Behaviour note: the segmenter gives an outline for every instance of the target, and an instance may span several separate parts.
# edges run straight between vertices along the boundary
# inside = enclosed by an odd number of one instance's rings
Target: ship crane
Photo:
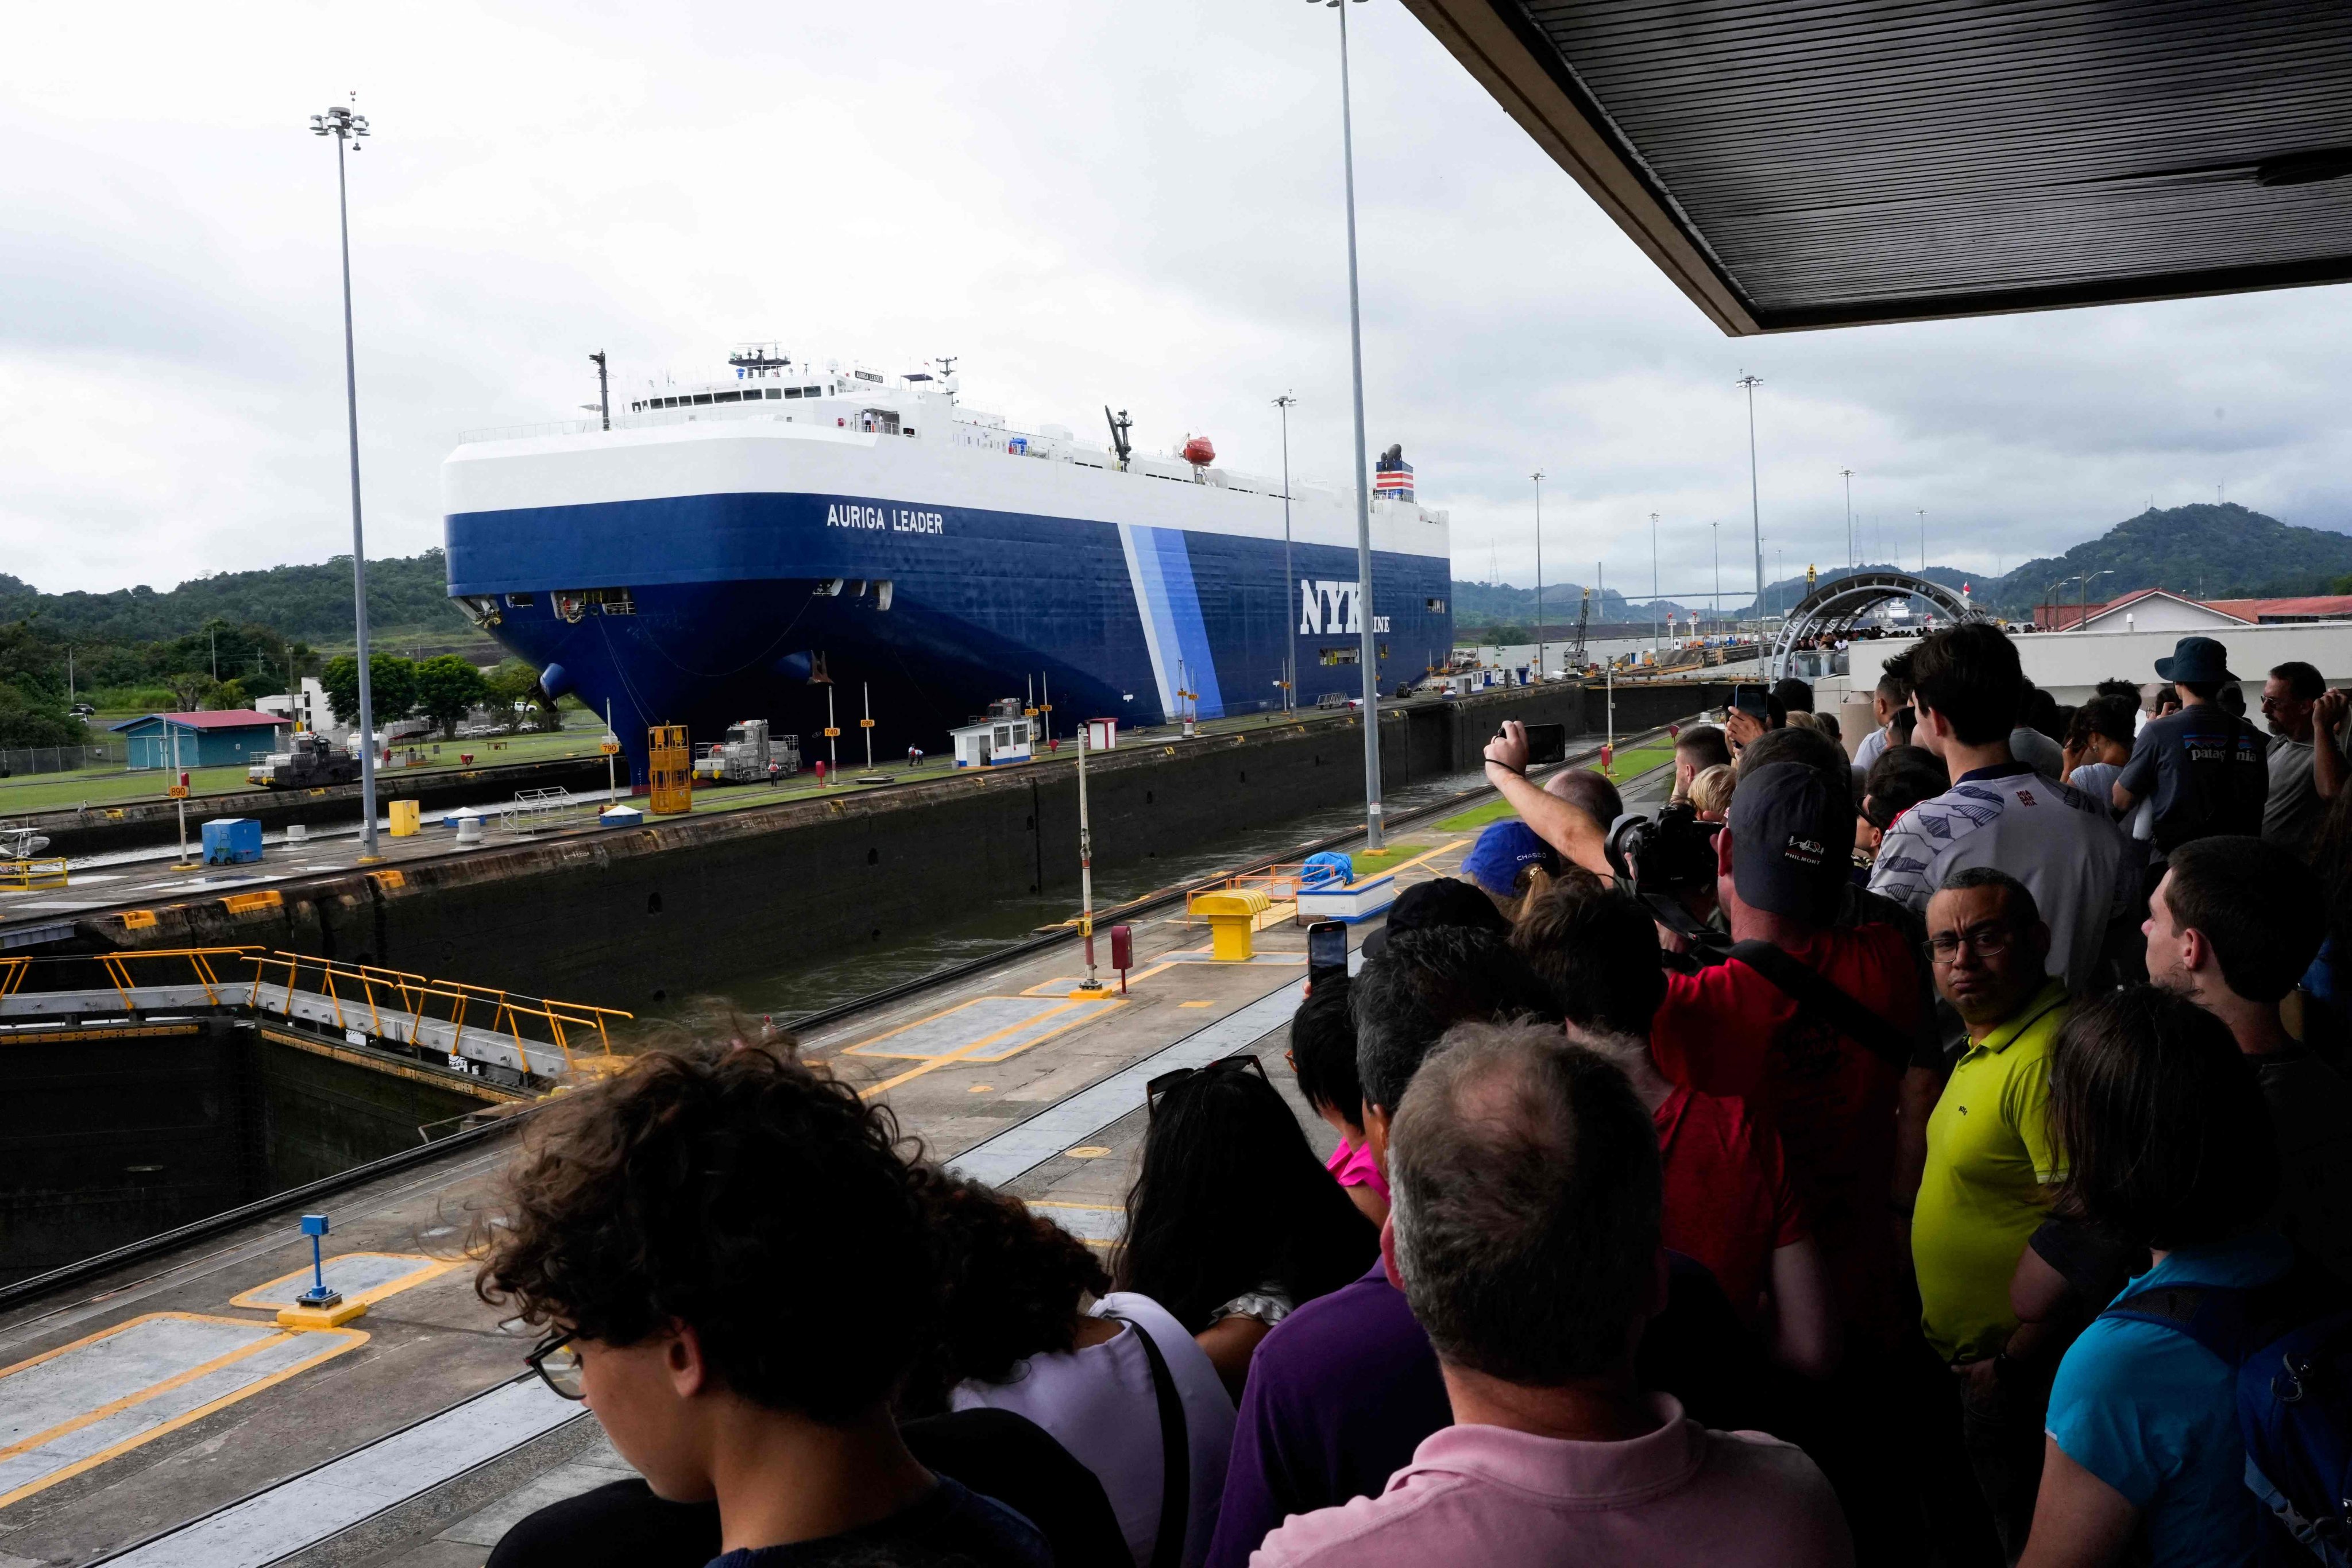
[[[1125,409],[1113,416],[1106,404],[1104,411],[1109,427],[1113,449],[1118,460],[1118,468],[1123,472],[1127,470],[1131,452],[1128,433],[1131,428],[1131,422]]]

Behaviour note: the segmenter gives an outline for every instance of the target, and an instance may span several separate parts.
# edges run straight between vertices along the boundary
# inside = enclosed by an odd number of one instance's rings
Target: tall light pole
[[[1374,617],[1370,602],[1372,569],[1369,504],[1370,468],[1364,410],[1356,215],[1353,188],[1351,110],[1345,5],[1341,0],[1308,0],[1309,4],[1324,4],[1339,12],[1342,110],[1343,173],[1346,207],[1358,522],[1359,580],[1355,598],[1360,617],[1368,850],[1380,850],[1385,844],[1378,723],[1379,679]]]
[[[372,697],[370,644],[356,411],[356,395],[345,162],[346,151],[358,152],[360,140],[371,134],[368,121],[347,107],[336,106],[310,118],[314,135],[334,138],[337,153],[338,195],[346,358],[347,417],[350,457],[359,721],[362,742],[362,822],[361,864],[381,860],[377,834],[374,742]]]
[[[1715,619],[1719,622],[1721,618],[1721,597],[1719,533],[1720,519],[1710,521],[1711,538],[1713,545],[1715,589],[1713,605]]]
[[[1282,441],[1285,560],[1285,584],[1283,596],[1287,631],[1284,687],[1284,712],[1293,711],[1296,682],[1296,638],[1302,605],[1294,572],[1292,555],[1291,509],[1287,452],[1287,410],[1297,399],[1288,392],[1272,400],[1280,412]]]
[[[1657,528],[1659,514],[1654,511],[1649,515],[1652,523],[1654,575],[1653,587],[1653,655],[1658,651],[1660,640],[1659,602],[1658,542]]]
[[[1921,574],[1923,577],[1927,567],[1927,562],[1924,516],[1924,509],[1916,509],[1919,521],[1919,531],[1921,559]]]
[[[1760,525],[1760,503],[1757,468],[1757,455],[1754,412],[1754,390],[1760,383],[1760,378],[1743,371],[1735,384],[1747,392],[1751,476],[1751,516],[1756,585],[1756,606],[1759,647],[1761,641],[1765,580],[1763,572]]]
[[[1544,670],[1543,584],[1541,564],[1541,535],[1540,487],[1545,475],[1539,468],[1531,475],[1535,487],[1536,611],[1537,652],[1536,671],[1538,682],[1542,680]]]
[[[1855,540],[1851,492],[1851,480],[1853,471],[1849,468],[1842,468],[1839,471],[1844,482],[1846,521],[1846,539],[1850,569],[1855,565]]]

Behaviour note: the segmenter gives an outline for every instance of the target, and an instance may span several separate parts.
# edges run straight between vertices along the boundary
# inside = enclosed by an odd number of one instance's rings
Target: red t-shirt
[[[1893,1335],[1907,1319],[1900,1294],[1900,1267],[1887,1210],[1895,1156],[1896,1102],[1902,1066],[1817,1022],[1796,1023],[1796,1002],[1764,975],[1735,959],[1691,973],[1672,975],[1653,1031],[1653,1053],[1666,1078],[1706,1093],[1745,1098],[1760,1121],[1779,1133],[1795,1188],[1823,1255],[1846,1321]],[[1916,960],[1903,933],[1889,923],[1828,930],[1783,950],[1909,1035],[1916,1026],[1922,995]]]
[[[1753,1321],[1769,1281],[1771,1253],[1809,1235],[1777,1134],[1758,1123],[1744,1100],[1698,1092],[1679,1085],[1654,1112],[1664,1176],[1664,1243],[1709,1268],[1742,1321]]]

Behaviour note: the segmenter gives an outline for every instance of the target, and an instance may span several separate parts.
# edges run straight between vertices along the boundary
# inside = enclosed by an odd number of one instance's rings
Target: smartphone
[[[1346,924],[1336,921],[1322,921],[1307,927],[1308,983],[1310,990],[1317,980],[1327,974],[1347,973],[1349,952]]]
[[[1566,726],[1561,723],[1531,723],[1524,726],[1529,749],[1528,765],[1543,765],[1560,763],[1564,760],[1567,737]]]

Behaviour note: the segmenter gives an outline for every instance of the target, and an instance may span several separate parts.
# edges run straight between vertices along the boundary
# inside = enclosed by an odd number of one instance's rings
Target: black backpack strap
[[[1163,1482],[1161,1504],[1151,1563],[1137,1568],[1178,1568],[1189,1531],[1192,1488],[1190,1472],[1189,1427],[1178,1389],[1161,1351],[1141,1322],[1113,1311],[1106,1314],[1126,1324],[1138,1337],[1150,1368],[1157,1403],[1163,1452]]]
[[[1797,1003],[1800,1016],[1810,1016],[1853,1039],[1900,1069],[1908,1066],[1913,1053],[1909,1035],[1777,946],[1759,939],[1734,943],[1727,956],[1748,964]]]

